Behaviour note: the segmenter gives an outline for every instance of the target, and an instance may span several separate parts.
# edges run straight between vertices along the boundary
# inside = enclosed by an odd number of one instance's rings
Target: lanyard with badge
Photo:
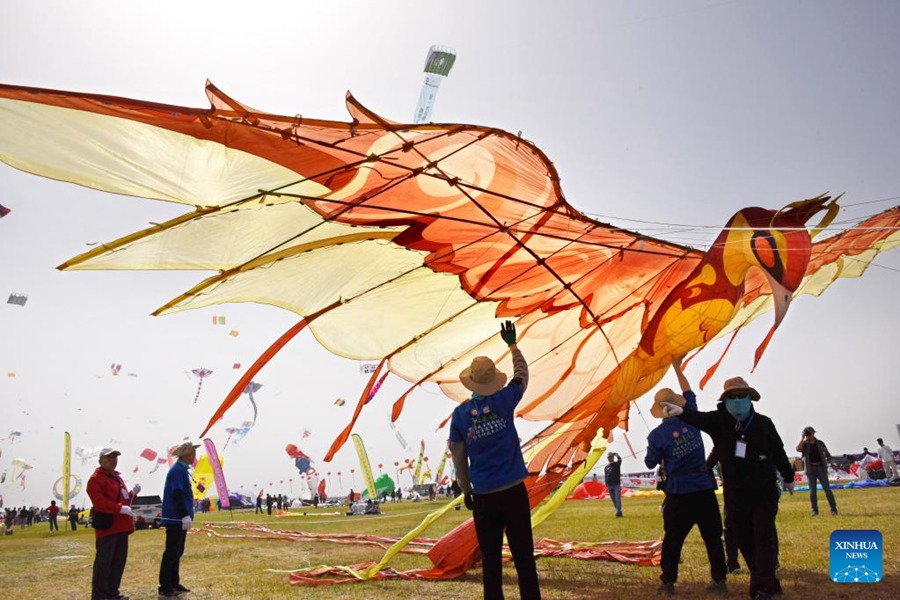
[[[746,426],[743,426],[740,421],[736,420],[735,430],[740,434],[740,439],[736,440],[734,455],[737,458],[746,458],[747,444],[745,440],[746,431],[748,430],[752,423],[756,413],[751,413],[751,414],[747,421]]]

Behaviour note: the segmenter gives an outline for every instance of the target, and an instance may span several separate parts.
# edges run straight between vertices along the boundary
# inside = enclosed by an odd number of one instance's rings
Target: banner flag
[[[230,500],[221,462],[212,439],[206,438],[203,441],[205,446],[212,470],[215,484],[219,497],[220,507],[226,509],[230,508]]]
[[[369,459],[361,437],[355,432],[352,437],[358,455],[360,467],[365,481],[369,496],[373,500],[377,499],[377,494],[373,475]]]

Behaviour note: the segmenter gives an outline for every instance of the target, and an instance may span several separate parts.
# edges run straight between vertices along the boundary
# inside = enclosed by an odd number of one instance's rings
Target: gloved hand
[[[672,403],[666,402],[662,402],[660,403],[667,417],[679,416],[684,413],[683,407],[677,405]]]
[[[464,494],[464,504],[468,510],[474,510],[474,499],[473,494],[470,492]]]
[[[123,505],[120,509],[119,513],[133,518],[135,516],[131,507],[127,505]]]
[[[134,495],[137,495],[141,490],[142,489],[139,483],[136,483],[133,488],[132,491]]]
[[[192,519],[190,516],[186,516],[182,518],[182,528],[185,532],[186,531],[190,530],[192,525]]]
[[[508,346],[512,345],[516,343],[517,337],[515,326],[512,321],[508,320],[501,324],[501,337]]]

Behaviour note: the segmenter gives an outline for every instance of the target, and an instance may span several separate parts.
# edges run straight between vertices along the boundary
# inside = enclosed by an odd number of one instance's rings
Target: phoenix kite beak
[[[753,369],[755,369],[773,335],[785,316],[793,298],[793,294],[788,288],[766,272],[766,276],[772,289],[772,296],[774,304],[775,321],[765,338],[756,350],[753,365]]]
[[[786,287],[771,276],[766,274],[772,289],[772,296],[774,303],[775,323],[774,321],[773,330],[779,326],[787,312],[793,297],[793,293]]]

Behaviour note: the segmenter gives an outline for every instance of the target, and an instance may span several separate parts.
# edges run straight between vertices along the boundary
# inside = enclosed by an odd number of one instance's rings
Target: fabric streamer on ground
[[[661,554],[661,540],[630,542],[626,541],[592,542],[562,541],[545,538],[535,541],[535,558],[570,558],[580,560],[601,560],[633,565],[654,567],[659,565]],[[220,538],[266,539],[275,541],[320,542],[372,546],[384,549],[394,546],[403,539],[374,535],[339,533],[315,533],[292,530],[273,529],[249,523],[232,525],[207,524],[202,531],[208,535]],[[365,580],[351,574],[369,571],[378,564],[374,561],[347,566],[321,566],[289,572],[291,584],[312,586],[359,582]],[[380,568],[368,579],[435,579],[428,576],[429,569],[414,569],[402,571],[391,568]],[[414,538],[396,552],[407,554],[426,554],[438,540],[431,538]],[[504,546],[504,561],[510,561],[509,548]]]

